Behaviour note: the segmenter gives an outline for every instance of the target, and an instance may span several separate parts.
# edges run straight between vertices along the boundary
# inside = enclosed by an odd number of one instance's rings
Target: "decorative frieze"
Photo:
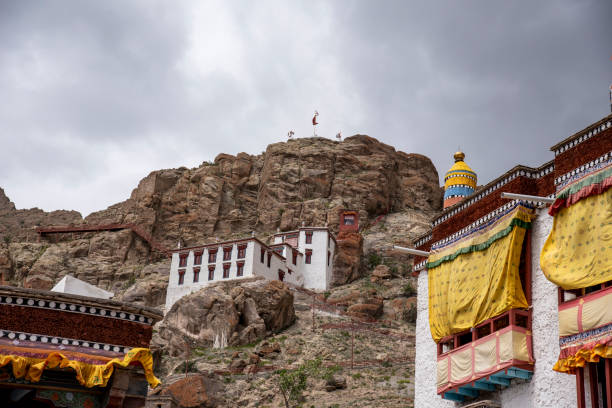
[[[142,315],[109,309],[85,305],[77,303],[56,301],[32,298],[23,296],[0,296],[0,304],[20,306],[37,308],[54,310],[106,317],[152,325],[154,319]]]
[[[589,139],[603,131],[612,127],[612,121],[608,121],[601,124],[594,128],[590,129],[586,131],[581,135],[557,147],[554,151],[555,156],[556,156],[581,143]]]

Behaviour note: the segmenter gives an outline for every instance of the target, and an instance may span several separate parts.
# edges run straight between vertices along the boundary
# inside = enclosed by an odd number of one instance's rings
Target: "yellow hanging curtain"
[[[105,387],[113,373],[115,366],[126,367],[135,363],[142,365],[147,380],[154,389],[160,382],[153,373],[153,358],[148,348],[136,348],[131,350],[122,358],[107,358],[99,356],[65,351],[59,352],[14,347],[13,350],[2,350],[0,357],[0,368],[11,363],[15,378],[24,378],[29,381],[35,382],[39,381],[45,369],[62,368],[71,367],[76,373],[76,378],[81,385],[88,388],[96,386]]]
[[[604,193],[586,197],[557,212],[554,218],[552,230],[542,250],[540,257],[540,264],[543,272],[550,281],[566,290],[583,288],[600,284],[612,279],[612,189],[607,189]]]
[[[520,258],[525,231],[529,228],[533,214],[533,210],[522,205],[518,205],[464,238],[443,248],[433,249],[427,264],[429,288],[429,311],[430,327],[433,339],[437,342],[449,335],[463,331],[513,308],[527,308],[528,304],[522,289],[519,273]]]

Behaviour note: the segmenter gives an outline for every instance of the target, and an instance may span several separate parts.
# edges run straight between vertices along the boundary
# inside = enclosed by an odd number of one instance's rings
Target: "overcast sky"
[[[18,208],[75,209],[86,215],[128,198],[138,181],[152,170],[182,166],[195,167],[222,152],[259,154],[270,143],[285,140],[290,129],[300,138],[313,133],[310,122],[315,108],[320,114],[318,135],[331,138],[340,130],[343,136],[366,133],[402,151],[420,153],[431,157],[442,179],[458,146],[467,153],[466,160],[478,174],[482,185],[517,164],[536,166],[554,158],[548,147],[608,114],[608,88],[612,81],[612,1],[597,1],[352,1],[143,1],[6,1],[0,1],[0,185]]]

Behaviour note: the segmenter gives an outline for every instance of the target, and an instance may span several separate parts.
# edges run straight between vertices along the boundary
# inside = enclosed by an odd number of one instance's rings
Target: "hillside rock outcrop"
[[[4,284],[48,289],[67,273],[115,293],[117,297],[150,305],[163,304],[163,275],[157,270],[144,267],[149,263],[158,262],[168,268],[170,260],[151,250],[148,243],[130,230],[107,232],[57,235],[37,241],[35,226],[78,224],[134,224],[166,247],[173,248],[181,241],[183,245],[200,244],[249,235],[252,231],[265,242],[277,229],[290,230],[302,225],[328,225],[337,233],[340,210],[344,208],[358,211],[363,240],[350,236],[340,239],[336,258],[334,284],[343,284],[360,276],[360,258],[365,251],[385,249],[399,240],[410,240],[426,230],[430,218],[441,209],[442,198],[437,171],[429,159],[423,155],[403,153],[369,136],[356,135],[339,142],[321,138],[303,138],[272,144],[260,156],[241,153],[236,155],[220,154],[214,160],[191,169],[185,167],[155,171],[143,178],[127,200],[84,218],[76,211],[56,211],[48,213],[38,209],[18,210],[0,189],[0,276]],[[156,281],[151,285],[144,280]]]
[[[277,332],[291,325],[295,319],[295,313],[293,305],[293,295],[286,285],[278,281],[269,281],[262,278],[252,278],[237,282],[233,281],[215,283],[182,298],[175,303],[160,324],[153,340],[153,344],[159,344],[170,356],[177,357],[193,344],[197,347],[222,347],[249,344],[261,339],[271,333]]]

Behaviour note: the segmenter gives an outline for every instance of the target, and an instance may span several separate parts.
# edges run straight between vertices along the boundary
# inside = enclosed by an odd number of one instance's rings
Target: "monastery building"
[[[336,243],[335,237],[327,227],[302,227],[297,230],[275,234],[273,244],[267,245],[254,236],[247,238],[173,250],[165,308],[167,312],[178,299],[211,283],[222,281],[237,280],[259,276],[272,280],[279,280],[310,289],[324,290],[328,289],[331,281]]]
[[[418,277],[415,378],[415,408],[457,407],[554,408],[612,408],[612,188],[612,118],[611,114],[553,146],[555,159],[536,168],[518,165],[481,188],[476,188],[476,173],[464,162],[465,154],[455,153],[455,163],[446,175],[444,210],[432,223],[432,231],[416,240],[415,247],[428,257],[415,258],[414,272]]]

